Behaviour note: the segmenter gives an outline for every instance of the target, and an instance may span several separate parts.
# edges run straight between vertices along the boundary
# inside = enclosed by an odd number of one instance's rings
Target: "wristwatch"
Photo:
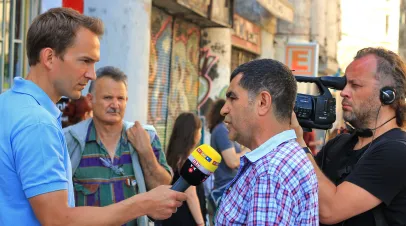
[[[303,151],[307,154],[309,154],[313,155],[311,151],[308,147],[302,147]]]

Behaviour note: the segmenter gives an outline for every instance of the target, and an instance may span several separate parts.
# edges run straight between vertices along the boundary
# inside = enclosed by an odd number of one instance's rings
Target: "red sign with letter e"
[[[286,56],[285,63],[293,72],[294,75],[305,76],[317,76],[318,70],[318,43],[291,43],[286,45],[286,49],[285,56]]]

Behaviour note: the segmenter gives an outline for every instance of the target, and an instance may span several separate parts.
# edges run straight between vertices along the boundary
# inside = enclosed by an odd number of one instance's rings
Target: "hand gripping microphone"
[[[196,186],[200,184],[206,180],[218,167],[221,161],[221,155],[210,146],[206,144],[202,144],[193,151],[185,162],[180,171],[180,178],[172,185],[171,189],[176,191],[183,192],[191,185]]]

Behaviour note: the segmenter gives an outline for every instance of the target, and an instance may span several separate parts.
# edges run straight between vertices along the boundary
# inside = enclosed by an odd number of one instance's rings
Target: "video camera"
[[[330,76],[318,77],[295,76],[297,82],[314,83],[316,84],[320,92],[320,95],[316,96],[305,94],[297,94],[294,110],[296,114],[299,123],[304,131],[311,131],[312,128],[326,130],[331,128],[336,119],[336,99],[332,97],[332,96],[328,88],[333,88],[339,90],[345,89],[346,81],[346,77],[334,77]]]

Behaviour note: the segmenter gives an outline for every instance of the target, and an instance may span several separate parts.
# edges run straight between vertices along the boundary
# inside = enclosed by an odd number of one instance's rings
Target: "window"
[[[31,5],[37,5],[28,0],[0,0],[0,93],[3,92],[11,87],[13,83],[13,78],[16,76],[25,76],[28,65],[27,67],[27,61],[25,55],[25,39],[27,28],[27,23],[30,19],[30,10]],[[32,2],[37,2],[36,0]]]
[[[386,25],[385,29],[386,35],[388,35],[389,27],[389,15],[386,15]]]
[[[259,57],[255,54],[239,48],[233,46],[232,49],[231,67],[231,71],[232,71],[242,64],[258,58]]]

